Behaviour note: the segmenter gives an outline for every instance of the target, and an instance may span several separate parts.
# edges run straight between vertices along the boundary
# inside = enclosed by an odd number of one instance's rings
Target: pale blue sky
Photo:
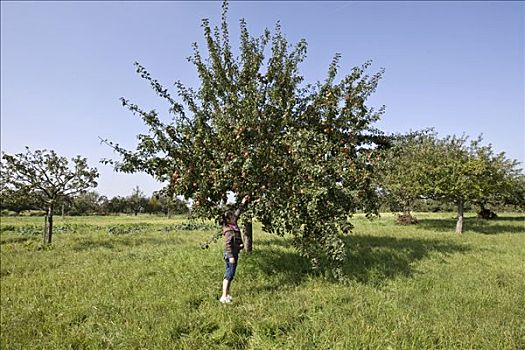
[[[373,59],[371,74],[384,66],[386,73],[370,103],[375,106],[386,105],[386,114],[377,126],[387,132],[398,132],[433,127],[442,135],[464,133],[473,137],[481,134],[499,151],[505,151],[511,159],[525,160],[525,82],[524,31],[525,4],[520,2],[231,2],[229,15],[232,35],[236,37],[239,19],[244,17],[252,34],[260,34],[265,27],[272,28],[277,20],[281,21],[283,31],[292,43],[304,37],[309,45],[309,55],[301,68],[308,82],[323,79],[332,56],[337,52],[342,53],[341,72],[349,72],[351,67]],[[145,175],[114,174],[110,167],[97,163],[101,158],[114,156],[109,147],[99,144],[98,135],[132,147],[137,133],[144,132],[143,123],[120,106],[119,97],[124,96],[146,109],[155,108],[165,112],[168,108],[134,72],[133,62],[138,61],[167,87],[180,80],[190,86],[197,86],[196,73],[186,59],[191,53],[191,42],[202,42],[200,19],[206,17],[218,25],[221,2],[9,2],[1,1],[1,147],[4,152],[19,153],[27,145],[34,149],[47,148],[69,157],[79,154],[88,158],[90,165],[97,167],[101,174],[97,191],[108,196],[129,194],[137,184],[148,194],[162,186]]]

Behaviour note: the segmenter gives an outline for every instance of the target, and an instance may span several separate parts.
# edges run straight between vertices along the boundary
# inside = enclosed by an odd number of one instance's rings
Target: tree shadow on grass
[[[246,266],[246,270],[254,274],[261,274],[266,277],[271,277],[266,279],[267,283],[261,284],[257,284],[257,287],[251,289],[252,293],[265,292],[271,292],[295,286],[301,284],[311,273],[310,262],[296,251],[292,249],[282,249],[290,247],[291,243],[290,240],[279,239],[273,240],[266,240],[255,243],[255,248],[250,254],[242,254],[240,258],[240,264]]]
[[[488,220],[473,218],[465,218],[463,227],[465,231],[471,231],[476,233],[485,234],[521,233],[525,234],[525,218],[521,217],[503,217],[498,219]],[[420,219],[417,227],[427,230],[441,232],[447,232],[454,233],[456,225],[456,218],[444,218],[442,219]],[[517,224],[500,224],[499,221],[506,221],[508,222],[515,221]]]
[[[468,252],[469,248],[464,244],[428,239],[387,237],[383,236],[357,235],[343,238],[346,248],[347,258],[343,265],[343,279],[375,286],[383,285],[386,281],[401,277],[411,277],[417,270],[415,263],[428,257],[433,254],[439,254],[442,258],[452,254]],[[250,265],[271,278],[272,282],[256,291],[273,291],[298,285],[309,276],[316,275],[311,271],[309,261],[294,250],[290,249],[291,241],[284,239],[275,239],[258,242],[256,248],[250,257]]]
[[[290,248],[294,245],[292,245],[292,240],[278,236],[275,236],[275,238],[260,240],[255,242],[256,249],[257,248],[262,246],[265,247],[269,247],[274,246],[286,248]]]
[[[402,238],[379,236],[360,235],[344,237],[344,241],[347,248],[347,259],[344,264],[343,271],[345,277],[365,284],[376,285],[381,285],[386,281],[400,277],[410,277],[417,271],[414,265],[414,263],[428,257],[432,254],[439,253],[442,257],[457,253],[463,253],[469,250],[467,245],[437,240],[410,238]]]
[[[495,219],[492,220],[497,221],[514,221],[521,222],[524,226],[525,224],[525,218],[524,214],[520,214],[523,216],[499,216]],[[490,223],[490,220],[489,221]]]

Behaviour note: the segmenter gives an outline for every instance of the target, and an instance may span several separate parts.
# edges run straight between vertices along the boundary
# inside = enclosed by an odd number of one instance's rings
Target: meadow
[[[223,305],[218,302],[224,269],[221,240],[204,250],[200,245],[219,229],[211,223],[193,222],[182,216],[170,219],[151,216],[79,217],[55,217],[56,228],[52,245],[41,245],[42,217],[4,217],[1,222],[1,349],[525,349],[525,215],[503,214],[496,220],[486,221],[467,215],[464,235],[454,235],[454,213],[415,213],[421,223],[411,226],[397,226],[391,213],[371,221],[359,215],[353,219],[355,229],[345,240],[348,257],[344,270],[347,281],[343,283],[331,280],[310,271],[308,262],[296,253],[289,237],[279,237],[263,233],[259,224],[254,225],[254,253],[241,255],[237,274],[233,284],[233,304]]]

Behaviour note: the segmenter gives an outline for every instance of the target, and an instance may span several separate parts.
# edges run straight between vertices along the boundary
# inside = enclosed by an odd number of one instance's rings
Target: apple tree
[[[520,180],[523,176],[516,161],[507,159],[504,153],[495,154],[491,145],[483,145],[481,137],[470,141],[466,137],[448,136],[440,139],[435,132],[425,132],[412,138],[407,138],[386,152],[385,163],[382,167],[384,175],[382,184],[386,191],[400,198],[407,203],[416,198],[429,198],[444,202],[454,203],[457,207],[457,214],[456,233],[461,234],[463,230],[465,202],[477,205],[483,210],[487,204],[510,203],[520,203],[519,187]]]
[[[420,151],[422,146],[427,139],[433,137],[431,128],[426,130],[416,131],[405,134],[392,135],[391,140],[391,145],[383,151],[377,164],[378,174],[377,174],[380,191],[383,203],[387,204],[393,212],[403,212],[398,217],[398,223],[406,224],[417,223],[417,220],[412,216],[411,212],[414,202],[424,196],[423,191],[420,185],[419,177],[423,176],[424,170],[420,165],[425,161],[420,158],[422,155]]]
[[[193,53],[188,59],[196,68],[201,84],[195,89],[187,87],[180,82],[175,82],[176,98],[140,64],[136,63],[137,73],[150,84],[154,91],[167,102],[171,120],[162,119],[156,110],[146,111],[123,97],[122,104],[141,118],[149,129],[147,133],[139,135],[136,150],[128,150],[111,141],[106,141],[120,156],[120,160],[103,160],[123,172],[145,172],[166,183],[171,193],[194,199],[193,213],[204,218],[217,218],[231,193],[239,201],[247,193],[256,201],[249,203],[243,219],[249,225],[253,216],[263,223],[265,231],[281,235],[292,234],[298,251],[310,259],[314,268],[337,265],[344,260],[345,250],[340,234],[349,232],[352,227],[347,218],[360,208],[370,215],[377,211],[377,197],[373,177],[373,160],[386,139],[382,133],[371,126],[383,114],[383,106],[378,110],[368,107],[365,102],[375,90],[383,72],[367,75],[370,62],[352,69],[350,73],[337,80],[340,55],[334,57],[324,81],[306,84],[298,66],[306,58],[307,44],[304,39],[293,45],[289,44],[278,22],[273,33],[268,30],[256,37],[250,35],[245,21],[240,19],[240,45],[237,53],[232,49],[227,20],[227,3],[223,4],[221,26],[212,28],[207,18],[202,21],[207,56],[203,55],[199,44],[193,43]]]
[[[32,151],[26,146],[26,152],[13,155],[2,153],[1,175],[3,183],[2,187],[10,195],[28,198],[39,208],[46,211],[47,215],[44,243],[50,244],[52,240],[53,226],[53,211],[57,203],[69,200],[89,189],[97,186],[96,179],[99,175],[97,169],[88,167],[87,159],[79,156],[71,159],[72,166],[69,165],[67,158],[58,155],[52,150],[38,150]]]
[[[469,151],[482,170],[476,180],[480,183],[480,189],[479,196],[473,200],[473,204],[477,205],[480,209],[478,215],[482,218],[491,218],[495,213],[486,207],[492,205],[507,204],[514,205],[519,207],[524,198],[523,183],[524,176],[522,171],[519,167],[519,161],[507,158],[505,152],[496,153],[491,144],[485,145],[481,144],[482,138],[472,141]]]

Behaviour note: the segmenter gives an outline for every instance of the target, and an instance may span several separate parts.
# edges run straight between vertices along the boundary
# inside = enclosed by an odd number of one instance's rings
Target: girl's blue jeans
[[[235,263],[230,265],[229,258],[225,253],[224,256],[224,257],[226,265],[226,271],[224,275],[224,279],[229,280],[229,281],[233,280],[238,262],[238,254],[234,254]]]

